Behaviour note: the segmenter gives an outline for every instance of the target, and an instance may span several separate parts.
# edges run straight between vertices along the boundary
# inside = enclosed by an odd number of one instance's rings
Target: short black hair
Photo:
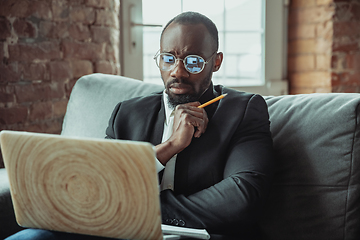
[[[192,25],[199,24],[204,24],[213,40],[213,44],[215,48],[216,52],[217,51],[219,46],[218,31],[216,25],[213,23],[214,22],[204,15],[197,12],[193,12],[189,11],[190,12],[184,12],[178,15],[172,19],[167,23],[162,31],[161,36],[161,40],[164,32],[170,24],[174,22],[175,23],[187,25],[185,24],[194,24]]]

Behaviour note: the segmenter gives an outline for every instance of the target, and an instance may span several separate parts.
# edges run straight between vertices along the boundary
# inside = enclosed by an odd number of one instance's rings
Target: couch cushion
[[[277,163],[274,184],[265,212],[262,225],[266,239],[360,239],[360,143],[360,125],[360,94],[306,94],[301,95],[270,97],[266,97],[269,111]]]
[[[112,112],[117,103],[124,100],[135,97],[147,95],[154,92],[158,92],[163,90],[163,86],[145,83],[141,81],[120,76],[97,73],[81,77],[77,82],[72,90],[68,105],[66,114],[63,122],[62,135],[88,137],[104,138],[106,129]]]

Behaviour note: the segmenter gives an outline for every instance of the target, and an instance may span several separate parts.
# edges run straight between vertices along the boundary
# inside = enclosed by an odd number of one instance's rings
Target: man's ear
[[[219,70],[221,66],[223,59],[223,54],[222,52],[218,52],[215,57],[215,63],[213,68],[213,72],[215,72]]]

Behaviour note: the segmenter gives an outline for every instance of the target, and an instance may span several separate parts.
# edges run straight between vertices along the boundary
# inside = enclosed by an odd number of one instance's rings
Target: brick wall
[[[360,1],[356,0],[291,0],[289,9],[288,42],[288,64],[289,92],[292,94],[322,92],[360,92]]]
[[[320,92],[331,92],[331,74],[330,69],[332,53],[331,49],[333,34],[333,25],[332,18],[334,14],[334,7],[328,1],[304,0],[290,0],[288,27],[288,74],[290,90],[290,94]]]
[[[70,92],[77,79],[83,75],[97,72],[115,74],[120,74],[119,55],[119,0],[2,0],[0,9],[0,130],[7,129],[52,133],[60,133],[62,122]]]
[[[355,92],[360,93],[360,1],[356,0],[351,1],[335,1],[335,15],[333,21],[334,29],[332,61],[332,92]]]

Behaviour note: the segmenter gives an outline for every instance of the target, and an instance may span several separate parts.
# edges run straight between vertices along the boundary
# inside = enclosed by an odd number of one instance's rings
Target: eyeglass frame
[[[179,60],[183,60],[182,61],[184,65],[184,69],[185,67],[186,71],[192,74],[197,74],[201,73],[204,69],[206,64],[210,62],[210,61],[214,56],[217,52],[216,50],[211,56],[208,61],[205,61],[206,60],[202,57],[198,55],[191,54],[186,56],[186,57],[182,59],[180,58],[176,58],[176,56],[170,53],[161,53],[159,48],[159,50],[156,53],[153,59],[155,60],[156,64],[161,71],[170,71],[174,69],[177,65]],[[196,72],[197,73],[191,72],[189,71],[186,66],[185,59],[189,57],[189,56],[193,56],[198,57],[204,60],[204,64],[203,65],[200,71]],[[161,69],[158,63],[157,58],[159,56],[163,54],[165,54],[172,55],[175,59],[175,63],[170,66],[174,66],[168,70],[165,70]]]

